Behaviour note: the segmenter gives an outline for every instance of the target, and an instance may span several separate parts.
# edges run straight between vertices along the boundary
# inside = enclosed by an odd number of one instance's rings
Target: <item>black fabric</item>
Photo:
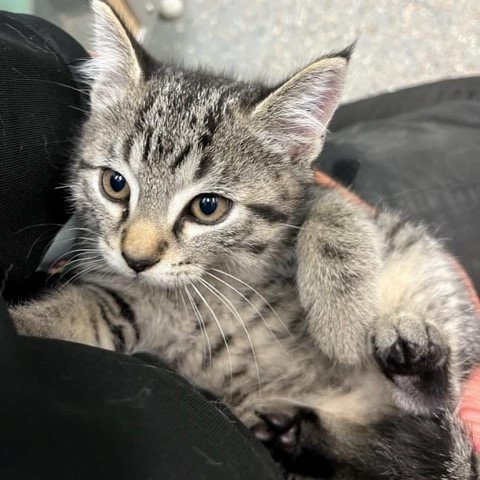
[[[352,183],[353,190],[366,201],[381,208],[388,206],[405,213],[409,218],[426,223],[432,233],[444,240],[447,247],[460,261],[472,278],[478,291],[480,287],[480,219],[480,78],[468,78],[419,87],[347,105],[339,109],[336,130],[330,137],[316,166],[347,184]]]
[[[29,367],[20,379],[29,387],[16,392],[14,399],[7,389],[0,398],[0,478],[13,480],[65,478],[72,479],[145,479],[177,480],[276,479],[281,478],[268,455],[245,428],[221,412],[182,378],[157,362],[153,366],[139,359],[76,344],[45,339],[21,338],[18,347]]]
[[[46,22],[37,18],[0,12],[0,172],[0,224],[2,228],[0,239],[0,271],[9,271],[4,296],[9,299],[27,296],[32,287],[32,273],[36,268],[48,244],[67,218],[63,189],[56,189],[61,183],[77,131],[82,120],[86,102],[66,63],[86,56],[84,50],[60,30]],[[62,36],[65,44],[62,50],[59,45]]]
[[[360,100],[342,105],[337,111],[329,126],[329,130],[333,133],[361,122],[386,119],[400,114],[407,113],[452,101],[480,101],[479,77],[468,77],[457,79],[445,80],[404,89],[391,93],[380,94],[374,97]]]

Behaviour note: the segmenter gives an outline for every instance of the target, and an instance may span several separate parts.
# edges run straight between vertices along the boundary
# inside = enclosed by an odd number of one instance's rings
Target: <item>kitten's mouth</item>
[[[198,274],[193,274],[190,272],[164,272],[155,274],[145,271],[134,275],[134,280],[139,283],[148,285],[152,287],[161,289],[172,290],[185,287],[198,281]]]

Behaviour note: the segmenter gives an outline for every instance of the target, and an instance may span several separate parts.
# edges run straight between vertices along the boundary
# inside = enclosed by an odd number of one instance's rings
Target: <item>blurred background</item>
[[[357,38],[358,46],[353,58],[345,99],[350,100],[440,79],[480,74],[480,0],[206,0],[109,0],[126,13],[143,36],[145,45],[157,58],[178,60],[187,65],[202,65],[236,74],[242,78],[276,81],[320,54],[345,48]],[[0,0],[0,9],[35,14],[50,20],[70,33],[89,49],[90,41],[88,9],[86,0]]]

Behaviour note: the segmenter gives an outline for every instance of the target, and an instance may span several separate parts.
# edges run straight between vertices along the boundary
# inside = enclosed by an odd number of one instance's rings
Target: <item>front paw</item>
[[[402,375],[420,375],[440,369],[446,363],[448,356],[448,347],[440,332],[436,327],[413,315],[403,314],[379,320],[373,335],[373,345],[375,359],[387,376]]]

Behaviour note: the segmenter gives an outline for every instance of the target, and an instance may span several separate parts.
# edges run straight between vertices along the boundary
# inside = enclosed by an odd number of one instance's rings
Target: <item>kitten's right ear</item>
[[[323,57],[305,68],[279,86],[253,109],[252,119],[256,129],[266,133],[266,140],[277,145],[289,154],[293,160],[310,164],[320,153],[328,124],[338,104],[346,75],[348,62],[353,46],[339,53]]]
[[[93,42],[94,56],[84,67],[84,73],[92,85],[91,95],[92,105],[101,105],[128,92],[129,88],[138,84],[142,77],[141,59],[145,54],[141,47],[112,7],[102,0],[91,0],[91,6],[93,13]]]

